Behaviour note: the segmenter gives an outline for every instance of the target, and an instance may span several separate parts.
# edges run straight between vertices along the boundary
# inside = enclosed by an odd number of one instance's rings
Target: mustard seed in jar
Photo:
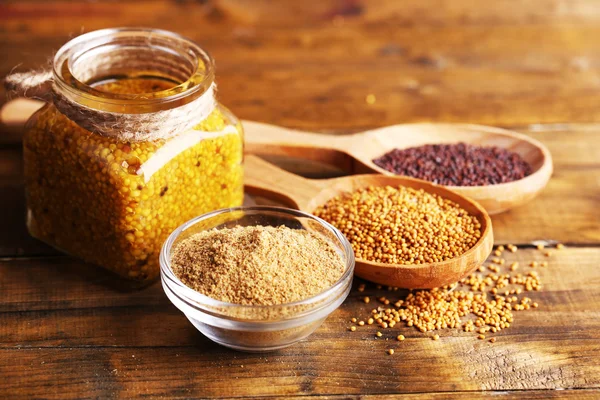
[[[212,93],[213,75],[212,59],[195,44],[174,34],[144,30],[102,30],[84,35],[65,45],[55,58],[54,91],[65,99],[61,104],[49,104],[33,116],[23,140],[29,230],[34,237],[85,261],[102,266],[126,278],[145,283],[157,278],[159,251],[165,239],[175,228],[191,218],[213,210],[241,205],[243,198],[243,144],[241,124],[229,111],[214,101]],[[85,129],[77,118],[63,111],[64,103],[82,112],[94,112],[105,120],[96,120],[99,130],[106,129],[111,120],[123,115],[134,120],[150,114],[163,116],[165,125],[169,125],[179,109],[201,99],[206,115],[186,114],[182,121],[191,128],[167,137],[159,137],[152,131],[141,139],[135,137],[138,128],[133,129],[133,137],[125,140],[119,134],[112,136]],[[79,50],[85,60],[88,45],[99,38],[104,39],[101,44],[95,42],[95,55],[87,61],[94,63],[97,56],[106,61],[96,69],[77,71],[78,65],[70,65],[69,54]],[[154,43],[170,50],[157,55],[161,50]]]

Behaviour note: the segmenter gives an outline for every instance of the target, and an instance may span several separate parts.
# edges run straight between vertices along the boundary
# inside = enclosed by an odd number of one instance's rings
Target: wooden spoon
[[[449,186],[450,189],[479,202],[491,215],[503,212],[529,201],[539,194],[546,185],[553,171],[552,159],[549,151],[542,143],[525,135],[501,129],[475,125],[455,124],[436,124],[426,123],[397,125],[350,135],[331,135],[302,132],[267,124],[248,121],[243,121],[245,133],[246,149],[247,153],[270,154],[282,154],[322,161],[356,172],[375,172],[394,177],[394,174],[375,165],[372,160],[395,148],[404,148],[434,143],[449,143],[464,142],[477,145],[502,147],[517,153],[531,165],[534,173],[524,178],[513,182],[495,185],[466,187],[456,186]],[[22,130],[25,123],[32,113],[45,103],[34,100],[19,99],[6,103],[0,113],[1,126],[4,131],[15,133]]]
[[[349,176],[340,178],[321,180],[309,180],[283,170],[255,156],[249,155],[245,161],[245,188],[251,193],[278,200],[290,206],[306,212],[312,213],[315,209],[337,195],[369,186],[402,186],[421,189],[453,201],[479,220],[481,227],[482,236],[473,247],[459,257],[442,262],[414,265],[401,265],[372,262],[361,259],[356,260],[355,274],[360,277],[380,284],[405,288],[430,288],[442,286],[456,282],[482,264],[490,254],[493,246],[493,237],[491,221],[485,210],[475,202],[443,187],[413,178],[375,174]]]
[[[372,160],[395,148],[405,148],[429,144],[466,142],[473,145],[502,147],[517,153],[532,167],[533,173],[525,178],[513,182],[494,185],[469,187],[449,186],[449,188],[480,203],[491,214],[497,214],[522,204],[534,198],[546,185],[553,171],[552,160],[549,150],[541,143],[525,135],[501,129],[475,125],[418,123],[392,126],[350,135],[330,135],[302,132],[261,123],[244,121],[246,151],[250,153],[263,154],[280,154],[323,161],[357,172],[375,172],[390,176],[394,174],[375,165]]]

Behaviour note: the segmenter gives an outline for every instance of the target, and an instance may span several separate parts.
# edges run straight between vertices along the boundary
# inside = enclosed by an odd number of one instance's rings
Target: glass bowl
[[[307,337],[317,329],[328,316],[341,305],[348,295],[351,288],[355,262],[352,247],[342,233],[324,220],[303,212],[285,208],[256,206],[257,207],[239,207],[219,210],[195,218],[178,227],[168,238],[162,248],[160,256],[160,271],[163,288],[170,301],[181,311],[199,331],[216,343],[238,350],[256,352],[277,350],[286,347]],[[258,305],[250,306],[223,302],[204,295],[184,285],[173,272],[170,264],[172,249],[183,240],[194,234],[205,230],[259,225],[266,226],[284,226],[294,229],[304,229],[317,234],[329,241],[337,251],[346,265],[345,271],[337,282],[326,290],[312,297],[291,303],[269,306]]]

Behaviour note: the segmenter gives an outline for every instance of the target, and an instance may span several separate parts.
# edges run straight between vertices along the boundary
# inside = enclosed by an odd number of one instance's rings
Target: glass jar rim
[[[68,96],[75,101],[82,99],[111,107],[136,106],[152,106],[154,111],[167,109],[181,105],[183,99],[187,103],[194,100],[206,92],[214,83],[214,61],[209,53],[192,40],[181,35],[170,31],[151,28],[121,27],[104,29],[89,32],[71,39],[60,48],[54,57],[52,66],[55,89]],[[110,49],[115,50],[119,48],[119,41],[127,39],[146,40],[149,48],[155,47],[175,56],[190,57],[195,60],[195,67],[189,74],[188,78],[170,89],[152,93],[156,96],[149,98],[140,98],[140,94],[112,93],[98,90],[84,81],[80,80],[72,70],[74,62],[87,52],[96,50],[104,46]],[[183,48],[188,51],[176,53]],[[159,40],[161,43],[151,43]],[[173,46],[167,47],[169,43]]]
[[[306,310],[285,319],[296,319],[304,317],[318,311],[322,308],[327,306],[329,302],[320,302],[331,297],[331,301],[335,301],[334,294],[344,289],[344,285],[354,272],[355,257],[352,247],[344,235],[335,227],[320,218],[302,211],[282,207],[266,206],[242,206],[217,210],[194,218],[181,225],[171,233],[163,245],[160,254],[160,262],[161,278],[164,284],[168,285],[170,290],[194,309],[218,318],[234,320],[239,320],[226,314],[206,309],[202,305],[216,308],[258,311],[319,304],[319,307]],[[187,229],[200,222],[221,214],[231,213],[240,211],[277,212],[310,219],[317,222],[335,237],[343,250],[345,258],[345,270],[338,280],[328,288],[310,297],[292,302],[272,305],[243,305],[217,300],[194,290],[183,283],[173,272],[170,263],[169,253],[176,239]],[[266,320],[257,322],[280,322]]]

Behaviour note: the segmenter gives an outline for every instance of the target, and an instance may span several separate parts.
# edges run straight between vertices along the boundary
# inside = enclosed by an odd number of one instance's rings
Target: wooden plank
[[[499,243],[525,243],[541,239],[553,239],[563,242],[583,244],[595,244],[600,243],[600,219],[597,214],[598,205],[600,200],[600,168],[588,169],[564,168],[555,171],[548,185],[540,195],[531,202],[504,213],[492,216],[492,222],[494,233],[495,241]]]
[[[344,7],[333,0],[311,10],[291,3],[263,2],[258,7],[247,1],[225,1],[196,8],[187,2],[154,1],[142,7],[135,1],[122,1],[117,8],[110,1],[75,4],[71,2],[10,2],[0,7],[4,29],[0,34],[0,45],[7,56],[0,63],[0,74],[6,74],[20,63],[23,70],[45,64],[48,56],[83,27],[86,31],[115,25],[132,26],[143,20],[150,26],[174,30],[198,40],[212,52],[218,62],[219,97],[241,117],[299,128],[343,130],[366,128],[410,121],[464,121],[503,125],[545,122],[600,121],[596,66],[600,61],[597,39],[600,10],[589,1],[512,2],[510,7],[494,3],[474,10],[470,2],[440,1],[437,7],[423,8],[419,1],[413,0],[405,7],[388,0],[381,3],[351,2]],[[377,103],[369,108],[364,102],[368,92],[377,95]],[[340,25],[337,15],[344,15],[353,10]],[[64,23],[55,24],[55,15],[63,16]]]
[[[153,26],[157,23],[185,23],[185,20],[167,21],[160,17],[166,13],[182,16],[185,12],[199,19],[216,18],[220,14],[238,22],[262,24],[266,27],[277,27],[293,29],[308,26],[312,28],[335,20],[337,26],[363,22],[372,24],[394,22],[399,26],[413,26],[417,18],[420,25],[502,25],[531,25],[552,22],[577,23],[591,22],[600,19],[600,11],[593,0],[538,0],[534,3],[524,0],[504,0],[483,4],[475,8],[467,1],[436,1],[437,7],[426,7],[417,0],[406,0],[400,8],[395,0],[378,0],[341,2],[334,0],[323,0],[310,7],[305,7],[292,0],[283,1],[261,0],[220,0],[199,8],[191,2],[167,0],[124,0],[119,8],[110,8],[111,1],[97,1],[91,4],[73,4],[68,1],[18,0],[4,1],[3,15],[5,19],[19,18],[26,21],[37,19],[49,20],[61,11],[75,18],[83,16],[96,20],[103,20],[113,17],[117,19],[128,18],[131,23],[136,21],[131,12],[137,12],[140,17],[149,18]],[[43,33],[50,35],[62,28],[45,24]],[[22,36],[25,32],[14,24],[9,26]],[[64,21],[70,27],[77,27],[77,20]],[[142,2],[145,7],[139,7]]]
[[[0,263],[1,286],[0,299],[0,375],[6,378],[0,384],[2,392],[28,397],[52,397],[104,396],[115,391],[121,398],[133,395],[207,397],[214,396],[312,394],[408,393],[458,391],[600,388],[600,349],[598,345],[600,290],[600,248],[570,248],[554,252],[549,259],[533,248],[506,255],[507,261],[550,260],[549,267],[537,269],[544,284],[544,290],[528,294],[541,306],[529,312],[517,312],[512,327],[494,335],[498,340],[494,344],[476,339],[473,333],[441,331],[439,342],[406,326],[385,330],[383,338],[375,338],[375,326],[360,327],[357,332],[348,332],[349,318],[367,316],[371,307],[360,300],[362,295],[395,297],[400,294],[368,286],[364,294],[354,290],[349,298],[310,339],[278,352],[264,355],[237,353],[216,345],[200,335],[168,301],[158,285],[137,292],[121,293],[76,272],[66,273],[58,262],[29,265],[23,259]],[[400,343],[393,339],[402,332],[408,339]],[[397,351],[392,357],[384,353],[391,346]]]
[[[140,290],[126,290],[113,275],[99,268],[65,257],[51,257],[53,258],[11,259],[0,259],[0,274],[2,289],[0,293],[0,313],[14,313],[16,317],[28,312],[34,317],[42,315],[36,311],[59,310],[68,310],[121,307],[135,307],[144,312],[155,310],[162,314],[169,305],[159,282]],[[550,303],[552,311],[567,313],[587,307],[586,311],[594,311],[591,305],[600,304],[600,271],[597,267],[600,263],[600,248],[570,248],[560,251],[550,249],[551,257],[546,257],[538,250],[524,249],[507,257],[507,262],[518,261],[523,265],[530,261],[549,261],[549,268],[538,268],[546,287],[543,292],[533,293],[532,297],[539,298],[541,303]],[[381,293],[369,285],[368,290],[362,295],[354,291],[345,305],[351,308],[343,308],[342,322],[362,308],[367,312],[372,308],[361,303],[360,298],[365,295],[380,297]],[[0,344],[7,341],[2,339],[11,332],[11,324],[0,325]],[[553,323],[531,319],[531,324]],[[565,269],[571,271],[567,281],[563,277]],[[523,266],[521,269],[527,272],[530,268]],[[523,318],[527,321],[526,316],[533,313],[524,313]],[[71,319],[74,314],[64,314]],[[53,331],[49,331],[49,335],[54,335]],[[78,335],[72,334],[74,340]],[[98,345],[109,345],[103,342]]]
[[[252,395],[259,396],[297,394],[327,394],[394,393],[465,390],[495,390],[499,386],[523,390],[588,386],[597,387],[598,366],[597,359],[588,354],[594,348],[588,341],[587,346],[566,343],[543,354],[539,350],[540,346],[552,347],[552,343],[536,341],[521,344],[522,354],[517,354],[505,345],[496,345],[493,352],[487,355],[495,360],[491,370],[483,357],[471,357],[468,365],[456,362],[455,355],[448,347],[460,346],[460,342],[455,342],[441,350],[420,353],[420,348],[407,343],[403,352],[393,361],[384,355],[372,354],[364,342],[351,349],[338,342],[330,342],[327,348],[309,349],[305,342],[296,346],[297,355],[285,351],[274,355],[258,356],[198,347],[174,348],[146,348],[130,349],[106,348],[2,349],[0,363],[3,380],[0,387],[5,394],[24,397],[69,398],[85,396],[96,397],[167,396],[207,397]],[[477,354],[485,342],[476,347],[464,346],[457,349]],[[365,353],[369,355],[358,358],[348,353]]]
[[[126,287],[122,280],[117,279],[113,274],[102,269],[65,256],[42,258],[20,258],[12,259],[8,258],[0,259],[0,280],[2,289],[0,295],[0,311],[15,311],[20,312],[38,310],[45,310],[49,308],[62,309],[79,308],[140,306],[144,305],[151,307],[156,305],[165,304],[161,287],[157,284],[142,290],[136,290]]]
[[[311,396],[311,399],[330,399],[334,400],[339,399],[363,399],[368,400],[391,399],[419,399],[424,400],[455,399],[486,400],[490,398],[511,399],[579,399],[586,400],[597,399],[600,395],[600,390],[592,389],[567,389],[565,390],[545,390],[513,391],[450,392],[436,393],[425,393],[405,394],[395,395],[391,394],[377,395],[378,394],[370,395],[344,396],[337,395],[331,396]],[[305,396],[294,396],[290,397],[286,396],[286,399],[294,400],[305,399]]]

